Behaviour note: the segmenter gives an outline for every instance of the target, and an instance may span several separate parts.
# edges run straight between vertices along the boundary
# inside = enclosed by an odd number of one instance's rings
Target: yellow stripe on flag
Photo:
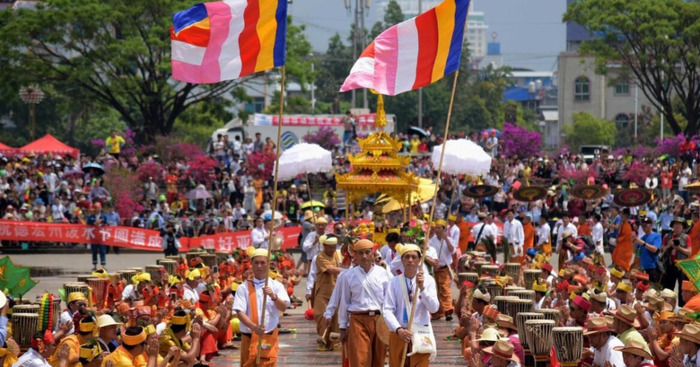
[[[450,50],[454,29],[454,22],[456,7],[454,0],[446,0],[435,8],[438,27],[438,47],[432,74],[432,83],[442,78],[444,74],[446,63]]]
[[[277,23],[276,18],[276,13],[279,0],[262,0],[259,2],[260,6],[260,14],[256,28],[261,47],[258,56],[255,71],[260,71],[270,69],[274,67],[274,49],[276,38]]]

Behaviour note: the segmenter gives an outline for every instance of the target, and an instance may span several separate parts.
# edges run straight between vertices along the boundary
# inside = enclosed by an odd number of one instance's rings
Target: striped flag
[[[287,0],[225,0],[225,1],[201,3],[173,15],[173,25],[171,29],[172,73],[174,79],[191,83],[212,83],[239,78],[246,75],[285,65],[287,8]]]
[[[361,88],[372,88],[385,95],[394,95],[426,86],[459,69],[464,31],[469,4],[469,0],[445,0],[437,6],[413,18],[395,25],[381,33],[363,52],[354,65],[340,90],[341,92]]]

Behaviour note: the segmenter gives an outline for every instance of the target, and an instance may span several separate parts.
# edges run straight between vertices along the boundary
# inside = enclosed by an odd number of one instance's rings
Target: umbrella
[[[92,162],[83,166],[82,169],[85,172],[87,172],[92,169],[98,171],[98,174],[103,174],[105,171],[102,165]]]
[[[66,172],[63,174],[63,178],[75,177],[79,177],[84,175],[84,173],[82,170],[78,169],[73,169],[75,170],[70,170]]]
[[[684,190],[689,191],[689,192],[700,193],[700,181],[696,181],[696,182],[689,184],[684,187]]]
[[[617,205],[625,207],[634,207],[639,206],[645,204],[651,200],[652,196],[650,192],[644,189],[638,188],[628,189],[621,190],[615,193],[613,200]]]
[[[569,190],[569,194],[575,197],[588,200],[593,200],[598,199],[606,195],[606,190],[602,186],[596,185],[578,185]]]
[[[332,161],[331,152],[315,144],[300,143],[295,145],[289,149],[285,150],[280,157],[279,162],[279,167],[278,180],[283,181],[290,180],[301,174],[307,174],[325,172],[331,171],[332,167]]]
[[[525,202],[533,202],[541,199],[547,196],[547,188],[538,186],[528,186],[519,189],[513,193],[513,198],[518,201]]]
[[[30,269],[26,267],[20,267],[14,264],[9,256],[7,256],[0,259],[0,290],[12,296],[20,298],[30,290],[38,283],[30,278]]]
[[[428,202],[433,199],[435,192],[435,184],[431,179],[419,178],[419,184],[416,191],[412,192],[410,196],[410,203],[412,204]],[[387,213],[392,211],[404,209],[408,203],[402,203],[393,197],[383,194],[376,199],[375,204],[379,204],[384,203],[382,210],[383,213]]]
[[[485,175],[490,171],[492,159],[482,148],[473,142],[466,139],[456,139],[454,140],[448,140],[446,143],[442,168],[443,172],[454,175],[461,174],[466,174],[474,176]],[[431,158],[434,167],[438,167],[440,163],[440,159],[443,145],[438,145],[434,147]]]
[[[206,199],[211,198],[211,194],[205,189],[201,188],[196,188],[192,190],[191,190],[186,193],[184,197],[187,199],[193,200],[202,199]]]
[[[325,208],[325,204],[323,202],[315,200],[310,200],[312,201],[303,202],[300,207],[302,209],[307,209],[311,207],[318,207]]]
[[[463,190],[462,194],[468,197],[474,198],[478,198],[489,197],[494,195],[500,191],[498,187],[490,185],[473,185]]]
[[[425,138],[429,137],[429,134],[423,129],[419,127],[414,126],[410,126],[408,129],[408,134],[413,135],[418,135]]]
[[[268,210],[264,212],[262,216],[264,220],[271,220],[272,216],[272,211],[270,210]],[[280,220],[284,218],[283,214],[279,211],[275,211],[275,220]]]

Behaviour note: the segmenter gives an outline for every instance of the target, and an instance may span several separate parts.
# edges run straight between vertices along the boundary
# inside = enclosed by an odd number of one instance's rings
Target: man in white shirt
[[[280,317],[291,303],[284,286],[279,282],[268,277],[269,270],[268,251],[264,249],[256,249],[251,256],[251,261],[254,279],[243,282],[237,289],[233,305],[233,311],[237,314],[240,321],[240,330],[242,335],[240,349],[241,359],[241,366],[251,363],[250,359],[256,359],[256,354],[249,354],[252,332],[264,339],[266,344],[272,344],[268,353],[261,353],[261,365],[275,365],[279,349],[278,342],[278,325]],[[260,321],[263,311],[265,306],[265,315],[264,323]]]
[[[342,343],[347,343],[347,355],[349,359],[350,366],[384,366],[386,351],[386,345],[377,337],[376,322],[380,314],[389,280],[389,273],[375,264],[374,243],[369,240],[363,239],[355,242],[352,246],[357,266],[347,271],[346,279],[336,284],[342,284],[338,317]]]
[[[433,230],[434,234],[430,239],[429,244],[437,253],[437,260],[431,261],[426,258],[426,260],[433,268],[433,272],[438,289],[438,295],[441,305],[439,309],[433,316],[433,320],[437,320],[445,316],[447,321],[452,321],[453,310],[451,292],[450,285],[451,287],[452,274],[451,265],[453,261],[453,256],[456,251],[456,246],[446,234],[446,222],[440,219],[435,221]]]
[[[473,244],[468,249],[473,250],[479,243],[483,243],[487,239],[491,239],[496,244],[496,233],[493,232],[493,227],[485,222],[487,217],[486,213],[480,212],[478,214],[478,218],[480,222],[472,227]]]
[[[265,229],[264,221],[262,217],[258,217],[255,221],[255,228],[251,232],[251,238],[253,247],[257,249],[258,248],[269,249],[269,231]]]
[[[399,251],[404,269],[404,274],[396,277],[391,280],[384,298],[382,313],[388,328],[391,332],[389,346],[389,366],[399,366],[403,356],[404,345],[411,342],[412,332],[407,329],[415,292],[419,292],[416,301],[415,311],[412,325],[420,327],[430,327],[430,314],[436,312],[439,307],[435,282],[431,276],[423,271],[418,272],[418,268],[421,258],[421,252],[419,247],[413,244],[400,246]],[[410,366],[428,366],[430,354],[415,354],[406,358]],[[406,353],[412,353],[407,348]]]
[[[548,218],[545,214],[540,216],[539,226],[537,229],[537,243],[535,247],[538,251],[542,251],[547,255],[551,254],[552,250],[551,245],[551,229],[548,223]]]
[[[202,280],[201,273],[197,268],[187,271],[186,276],[185,282],[183,286],[183,300],[189,300],[193,304],[199,301],[199,292],[198,288]]]
[[[578,236],[577,228],[570,221],[570,216],[568,212],[564,212],[562,215],[562,221],[560,225],[556,228],[557,232],[556,247],[555,252],[559,255],[558,258],[559,267],[562,268],[564,263],[568,260],[569,252],[566,248],[562,249],[562,243],[564,239],[564,234],[567,233],[569,237],[577,238]]]
[[[386,236],[385,240],[387,244],[382,247],[379,252],[382,257],[388,264],[392,263],[394,259],[399,257],[395,249],[400,240],[399,231],[398,229],[390,229],[388,234]]]
[[[59,321],[56,325],[54,332],[56,336],[61,326],[67,323],[73,322],[73,318],[76,313],[87,314],[88,310],[86,309],[87,305],[87,299],[85,295],[81,292],[72,292],[68,295],[67,304],[68,308],[61,312],[59,319]],[[74,333],[74,327],[71,327],[63,336],[67,336]]]
[[[456,216],[454,214],[450,214],[448,215],[448,219],[447,236],[451,238],[451,243],[456,247],[458,247],[459,241],[459,239],[461,232],[459,228],[456,224],[456,220],[457,220]]]
[[[511,245],[514,250],[512,256],[515,257],[523,256],[524,254],[523,248],[524,242],[524,233],[523,229],[522,224],[519,220],[515,219],[513,209],[508,209],[507,214],[507,219],[504,225],[504,237],[506,237],[508,241],[509,245]],[[504,263],[509,261],[509,259],[505,259]]]
[[[602,217],[599,213],[595,213],[592,218],[594,224],[592,230],[592,239],[595,245],[595,251],[599,253],[600,255],[604,255],[604,248],[603,243],[604,229],[601,222]]]
[[[302,250],[306,253],[307,259],[313,259],[321,250],[322,239],[321,237],[325,235],[327,225],[327,221],[325,217],[321,216],[315,219],[315,231],[308,234],[304,240],[302,246]]]
[[[620,347],[625,346],[616,336],[612,335],[612,331],[604,317],[593,317],[588,320],[587,327],[587,331],[583,334],[588,337],[590,344],[593,349],[593,362],[594,366],[603,367],[607,361],[614,366],[625,366],[623,359],[622,352],[614,350],[615,347]],[[586,354],[590,355],[590,350],[584,349],[584,357]]]

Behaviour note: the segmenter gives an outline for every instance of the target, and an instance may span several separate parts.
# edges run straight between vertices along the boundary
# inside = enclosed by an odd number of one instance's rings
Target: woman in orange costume
[[[625,208],[621,213],[621,221],[620,228],[617,240],[617,246],[613,252],[612,257],[613,263],[626,272],[630,271],[631,264],[634,251],[634,246],[633,241],[634,233],[631,225],[629,222],[629,209]]]

